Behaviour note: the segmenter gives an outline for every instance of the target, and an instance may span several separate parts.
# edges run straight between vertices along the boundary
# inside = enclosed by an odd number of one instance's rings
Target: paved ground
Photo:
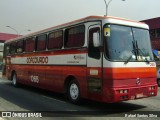
[[[40,89],[35,88],[26,86],[22,86],[18,88],[13,87],[10,81],[4,80],[5,79],[0,79],[0,111],[11,111],[28,112],[26,111],[32,112],[36,111],[41,112],[46,112],[49,117],[35,118],[29,118],[34,120],[45,119],[50,120],[55,119],[62,120],[70,120],[72,119],[77,120],[81,119],[88,120],[101,119],[99,120],[106,119],[117,119],[121,120],[125,119],[127,120],[130,118],[124,118],[126,114],[127,116],[137,114],[141,115],[142,114],[146,114],[148,115],[153,113],[154,114],[159,114],[155,111],[159,112],[160,108],[160,96],[159,92],[158,95],[159,96],[142,99],[129,101],[125,102],[110,104],[94,102],[95,101],[84,100],[81,105],[74,105],[70,103],[66,100],[62,94],[53,93],[51,92]],[[10,120],[14,119],[17,120],[17,119],[21,120],[22,118],[17,117],[19,118],[0,118],[0,120]],[[135,119],[146,119],[146,118],[142,116],[137,118]],[[23,118],[27,120],[29,119],[27,118]],[[153,120],[158,118],[152,118]],[[159,91],[160,93],[160,88]],[[144,112],[147,111],[149,112]]]

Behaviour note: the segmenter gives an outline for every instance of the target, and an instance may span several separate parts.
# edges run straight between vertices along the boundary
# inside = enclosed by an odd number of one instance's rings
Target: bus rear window
[[[5,44],[4,49],[4,56],[10,55],[9,54],[10,48],[10,44]]]

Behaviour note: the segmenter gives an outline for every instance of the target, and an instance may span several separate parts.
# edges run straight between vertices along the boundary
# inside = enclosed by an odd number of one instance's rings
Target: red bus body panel
[[[157,95],[158,88],[156,80],[156,68],[152,67],[146,68],[140,67],[142,68],[137,68],[131,67],[133,68],[104,68],[103,71],[103,86],[102,93],[97,93],[96,95],[91,93],[90,96],[90,98],[92,98],[98,101],[108,102],[110,103],[128,100],[138,99]],[[121,93],[121,95],[118,91],[121,90],[126,90],[129,92],[125,93]],[[137,83],[137,80],[140,80],[139,83]],[[154,89],[149,89],[152,87]],[[150,94],[152,92],[155,94]]]

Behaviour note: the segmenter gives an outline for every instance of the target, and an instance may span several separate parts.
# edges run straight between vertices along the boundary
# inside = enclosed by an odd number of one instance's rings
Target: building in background
[[[2,43],[7,40],[18,37],[18,35],[14,34],[2,33],[0,33],[0,42]]]
[[[154,18],[141,21],[142,22],[144,22],[149,25],[151,41],[152,48],[157,50],[160,51],[160,17],[156,17],[158,18]]]
[[[18,35],[5,33],[0,33],[0,72],[2,69],[3,55],[4,46],[4,42],[7,40],[18,37]]]

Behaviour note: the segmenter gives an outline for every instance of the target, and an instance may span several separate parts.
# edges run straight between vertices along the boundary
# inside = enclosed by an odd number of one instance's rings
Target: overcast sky
[[[106,10],[104,0],[0,0],[0,32],[5,33],[10,33],[15,34],[17,33],[15,31],[5,26],[10,26],[17,30],[19,34],[24,34],[31,33],[26,31],[26,30],[30,29],[32,33],[33,32],[41,30],[50,27],[64,23],[84,17],[92,15],[102,15],[106,14]],[[160,17],[160,0],[124,0],[126,1],[118,0],[112,0],[112,1],[109,5],[108,11],[108,15],[112,16],[121,17],[129,19],[138,20],[138,21],[152,18],[156,17]],[[106,0],[107,3],[110,0]]]

